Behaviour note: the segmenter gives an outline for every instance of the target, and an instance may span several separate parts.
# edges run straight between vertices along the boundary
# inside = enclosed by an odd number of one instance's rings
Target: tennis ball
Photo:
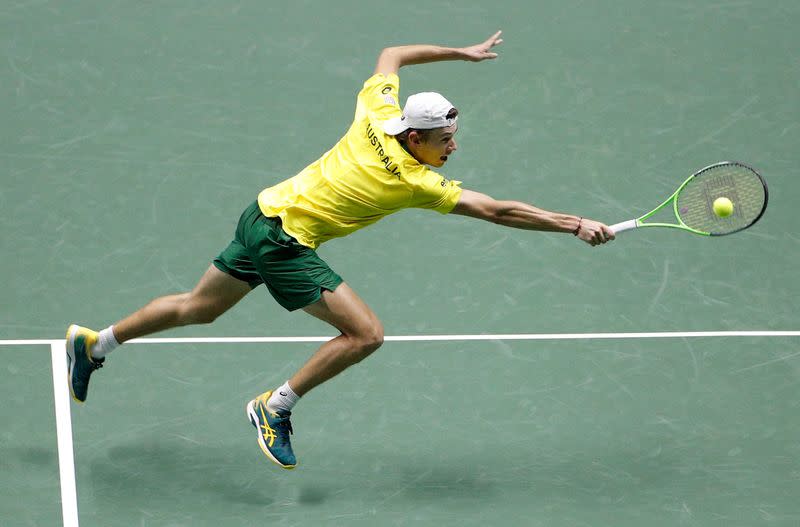
[[[730,199],[726,197],[718,197],[713,203],[713,210],[715,214],[719,217],[724,218],[730,216],[733,212],[734,206]]]

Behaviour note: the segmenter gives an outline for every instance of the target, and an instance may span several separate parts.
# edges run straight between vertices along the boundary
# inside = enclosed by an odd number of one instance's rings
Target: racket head
[[[755,169],[739,162],[726,161],[711,165],[700,170],[688,178],[678,190],[674,198],[674,212],[681,225],[696,232],[713,236],[721,236],[738,232],[755,224],[764,214],[768,201],[768,188],[765,180]],[[733,213],[726,217],[720,217],[713,210],[713,202],[719,197],[727,197],[734,205]]]

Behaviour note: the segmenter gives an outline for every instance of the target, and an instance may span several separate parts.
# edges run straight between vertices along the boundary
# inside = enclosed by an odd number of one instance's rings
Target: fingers
[[[615,233],[607,226],[602,223],[584,220],[581,230],[581,239],[592,246],[595,246],[603,244],[615,239]]]
[[[502,43],[503,39],[499,38],[502,33],[502,30],[499,30],[483,43],[483,47],[487,50],[493,47]]]
[[[490,47],[497,45],[503,42],[503,41],[500,37],[502,33],[502,30],[499,30],[489,38],[486,42],[490,44]]]
[[[489,50],[503,42],[503,39],[499,38],[503,31],[497,31],[484,42],[464,48],[460,48],[464,55],[463,58],[468,61],[477,62],[497,58],[498,54]]]
[[[490,52],[484,49],[478,48],[466,48],[466,60],[474,62],[480,62],[486,60],[494,59],[498,57],[498,54],[494,52]]]
[[[593,232],[589,241],[590,245],[595,246],[606,243],[606,240],[602,233],[602,231],[596,231],[594,232]]]

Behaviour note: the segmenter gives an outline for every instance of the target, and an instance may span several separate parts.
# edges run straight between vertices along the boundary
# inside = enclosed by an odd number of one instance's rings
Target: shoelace
[[[273,423],[275,428],[286,429],[289,433],[293,435],[293,431],[292,426],[290,420],[290,415],[280,416],[282,415],[270,411],[267,405],[267,398],[262,398],[261,402],[267,410],[267,412],[270,412],[278,416],[278,419]]]
[[[288,417],[283,417],[276,421],[275,426],[277,428],[282,428],[288,430],[289,434],[293,434],[293,431],[291,423]]]

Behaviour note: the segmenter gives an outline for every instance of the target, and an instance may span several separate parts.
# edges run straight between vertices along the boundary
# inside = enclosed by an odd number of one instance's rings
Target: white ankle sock
[[[112,325],[107,328],[100,331],[98,341],[91,352],[93,358],[102,358],[120,345],[117,341],[114,335]]]
[[[295,404],[296,404],[300,397],[292,390],[287,381],[285,383],[274,391],[267,402],[267,406],[274,410],[280,410],[291,411]]]

